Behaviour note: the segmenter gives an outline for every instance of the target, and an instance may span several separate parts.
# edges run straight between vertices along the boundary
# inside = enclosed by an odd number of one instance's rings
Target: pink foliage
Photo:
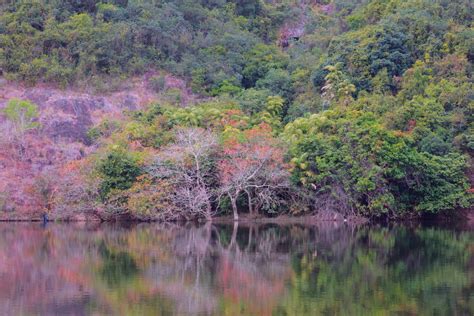
[[[247,193],[248,199],[249,212],[252,213],[260,208],[265,204],[279,203],[276,194],[279,190],[288,187],[288,181],[289,175],[287,166],[284,161],[284,151],[275,138],[271,135],[271,127],[267,124],[263,123],[254,128],[244,131],[242,136],[237,135],[225,141],[223,151],[223,155],[218,164],[222,193],[227,195],[231,200],[234,213],[234,219],[238,218],[237,211],[237,207],[235,203],[239,195],[243,192]],[[253,209],[254,205],[258,209]]]

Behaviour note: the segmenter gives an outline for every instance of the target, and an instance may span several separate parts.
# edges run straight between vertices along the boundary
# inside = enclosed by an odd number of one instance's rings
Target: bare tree
[[[214,194],[211,189],[213,156],[215,153],[217,145],[217,140],[214,134],[210,131],[199,128],[183,128],[177,130],[174,143],[163,150],[157,158],[150,171],[151,175],[158,178],[166,178],[171,180],[177,188],[173,196],[173,200],[177,206],[181,209],[184,217],[193,216],[202,216],[208,220],[212,220],[213,212],[212,203]]]

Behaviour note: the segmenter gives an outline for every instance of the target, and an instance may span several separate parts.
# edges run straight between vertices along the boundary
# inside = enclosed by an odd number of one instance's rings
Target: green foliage
[[[267,99],[265,110],[261,112],[256,115],[254,124],[257,125],[261,122],[265,122],[271,126],[273,130],[279,130],[281,127],[281,116],[284,104],[284,99],[279,96],[269,96]]]
[[[115,150],[107,154],[108,155],[98,163],[97,170],[101,178],[100,193],[102,199],[106,199],[113,190],[124,190],[131,187],[136,179],[141,173],[141,169],[134,157],[122,150]]]
[[[264,110],[266,106],[267,99],[271,94],[271,92],[267,90],[261,90],[253,88],[245,89],[237,98],[241,108],[246,114],[251,115],[255,114]]]
[[[269,90],[273,95],[277,95],[288,101],[291,100],[293,94],[292,87],[292,82],[289,74],[287,70],[281,69],[270,69],[264,78],[259,79],[256,83],[256,88]]]
[[[322,77],[330,71],[324,65],[341,63],[347,70],[353,82],[355,83],[357,90],[372,90],[371,79],[381,71],[387,71],[388,77],[399,76],[412,64],[412,58],[409,47],[407,43],[407,36],[399,29],[397,25],[388,25],[386,26],[371,26],[355,31],[343,34],[332,41],[328,51],[328,60],[317,70],[313,76],[313,81],[316,86],[322,86],[323,82]]]
[[[222,82],[221,82],[217,88],[212,89],[211,94],[215,96],[220,95],[234,95],[240,92],[241,88],[237,85],[234,84],[227,79]]]
[[[221,126],[223,119],[227,117],[229,112],[233,112],[237,107],[231,103],[224,104],[218,103],[205,103],[195,107],[182,108],[171,107],[166,109],[164,113],[170,125],[188,126],[209,128]],[[247,121],[249,118],[241,113],[230,114],[233,120],[238,120]]]
[[[276,69],[285,67],[288,63],[287,57],[279,51],[278,51],[276,47],[260,44],[255,46],[252,50],[247,53],[246,57],[246,63],[242,73],[243,76],[242,83],[245,88],[249,88],[254,87],[258,80],[265,77],[271,69]]]
[[[6,118],[12,122],[22,133],[28,130],[36,128],[39,126],[39,123],[35,121],[39,116],[38,107],[34,104],[29,101],[14,98],[9,100],[6,106],[2,111]]]
[[[463,171],[466,166],[466,158],[460,154],[438,155],[429,153],[417,148],[411,139],[401,133],[394,132],[384,128],[373,114],[356,111],[328,111],[323,114],[297,119],[285,128],[284,138],[288,141],[294,167],[294,180],[313,189],[320,199],[334,199],[345,209],[371,216],[379,216],[383,214],[397,216],[411,210],[434,212],[468,205],[467,184]]]
[[[111,136],[118,128],[118,122],[114,121],[111,121],[107,119],[103,121],[98,125],[91,128],[87,131],[87,136],[89,143],[93,143],[102,138]]]
[[[218,3],[183,1],[174,2],[166,1],[11,1],[3,7],[0,17],[0,67],[9,78],[18,79],[31,83],[39,81],[52,82],[65,86],[94,76],[103,77],[113,77],[124,74],[131,75],[144,72],[150,69],[164,68],[179,75],[193,75],[196,90],[210,92],[227,80],[237,87],[241,84],[247,56],[254,56],[257,60],[262,42],[273,36],[275,28],[282,20],[284,10],[275,5],[269,6],[264,10],[260,2],[249,1],[245,5],[239,1],[235,6]],[[268,53],[280,55],[275,46],[268,46]],[[259,77],[251,78],[254,84]]]
[[[323,92],[321,96],[329,102],[334,101],[342,101],[346,105],[353,100],[352,96],[356,91],[355,85],[351,84],[341,70],[342,66],[342,63],[338,63],[334,66],[330,65],[325,67],[328,73],[325,77],[325,84],[321,89]]]
[[[404,74],[402,82],[402,91],[400,94],[400,96],[406,99],[412,99],[416,95],[423,95],[426,88],[428,84],[432,78],[431,74],[432,70],[426,66],[424,62],[420,61],[416,61],[412,68],[411,68]]]

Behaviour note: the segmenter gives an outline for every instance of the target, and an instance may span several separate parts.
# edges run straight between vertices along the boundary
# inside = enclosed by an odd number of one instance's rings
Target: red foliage
[[[240,129],[243,128],[247,127],[247,123],[244,119],[243,121],[244,114],[241,110],[233,109],[224,112],[223,116],[221,120],[221,125],[224,126],[229,126]]]
[[[412,119],[411,118],[408,122],[407,127],[407,131],[409,132],[413,131],[413,130],[416,126],[416,122],[417,124],[416,120]]]
[[[283,158],[283,150],[278,145],[276,139],[271,135],[272,129],[267,123],[263,123],[253,128],[243,132],[244,139],[242,140],[236,137],[233,137],[225,141],[223,153],[225,158],[219,161],[219,168],[221,177],[221,181],[225,184],[236,181],[239,177],[251,176],[252,172],[258,173],[260,169],[272,170],[277,168],[286,167]]]
[[[265,205],[275,205],[280,203],[278,193],[283,189],[288,188],[289,178],[288,167],[284,161],[284,153],[283,149],[272,135],[272,129],[267,123],[262,124],[240,133],[238,132],[224,142],[223,157],[219,160],[218,164],[221,192],[230,198],[234,216],[234,220],[238,220],[238,215],[236,201],[240,194],[244,192],[248,198],[248,203],[249,213],[253,213]]]

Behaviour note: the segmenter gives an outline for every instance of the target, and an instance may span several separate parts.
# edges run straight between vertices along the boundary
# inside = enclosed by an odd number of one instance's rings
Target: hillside
[[[42,83],[31,87],[2,79],[0,85],[0,108],[5,107],[9,100],[16,99],[29,100],[38,106],[38,121],[40,128],[29,131],[25,136],[23,154],[17,148],[12,124],[4,118],[0,118],[1,133],[0,164],[0,190],[4,211],[1,218],[19,218],[26,219],[32,216],[37,219],[49,202],[51,186],[57,176],[58,170],[66,164],[83,159],[97,149],[97,145],[91,141],[90,130],[96,125],[108,120],[119,121],[126,119],[124,113],[144,108],[150,103],[164,97],[150,89],[148,81],[151,73],[143,76],[135,77],[118,87],[117,91],[99,94],[79,88],[58,89]],[[191,93],[183,81],[168,75],[165,85],[179,90],[184,95],[186,104],[196,101],[196,96]],[[16,208],[20,212],[13,212]]]
[[[472,1],[384,0],[291,0],[269,1],[254,0],[102,1],[35,1],[14,1],[0,5],[0,89],[1,127],[0,172],[0,218],[36,218],[45,212],[52,218],[124,218],[144,220],[209,219],[221,215],[245,216],[316,215],[322,217],[410,218],[432,214],[456,215],[472,207],[473,182],[474,34]]]

